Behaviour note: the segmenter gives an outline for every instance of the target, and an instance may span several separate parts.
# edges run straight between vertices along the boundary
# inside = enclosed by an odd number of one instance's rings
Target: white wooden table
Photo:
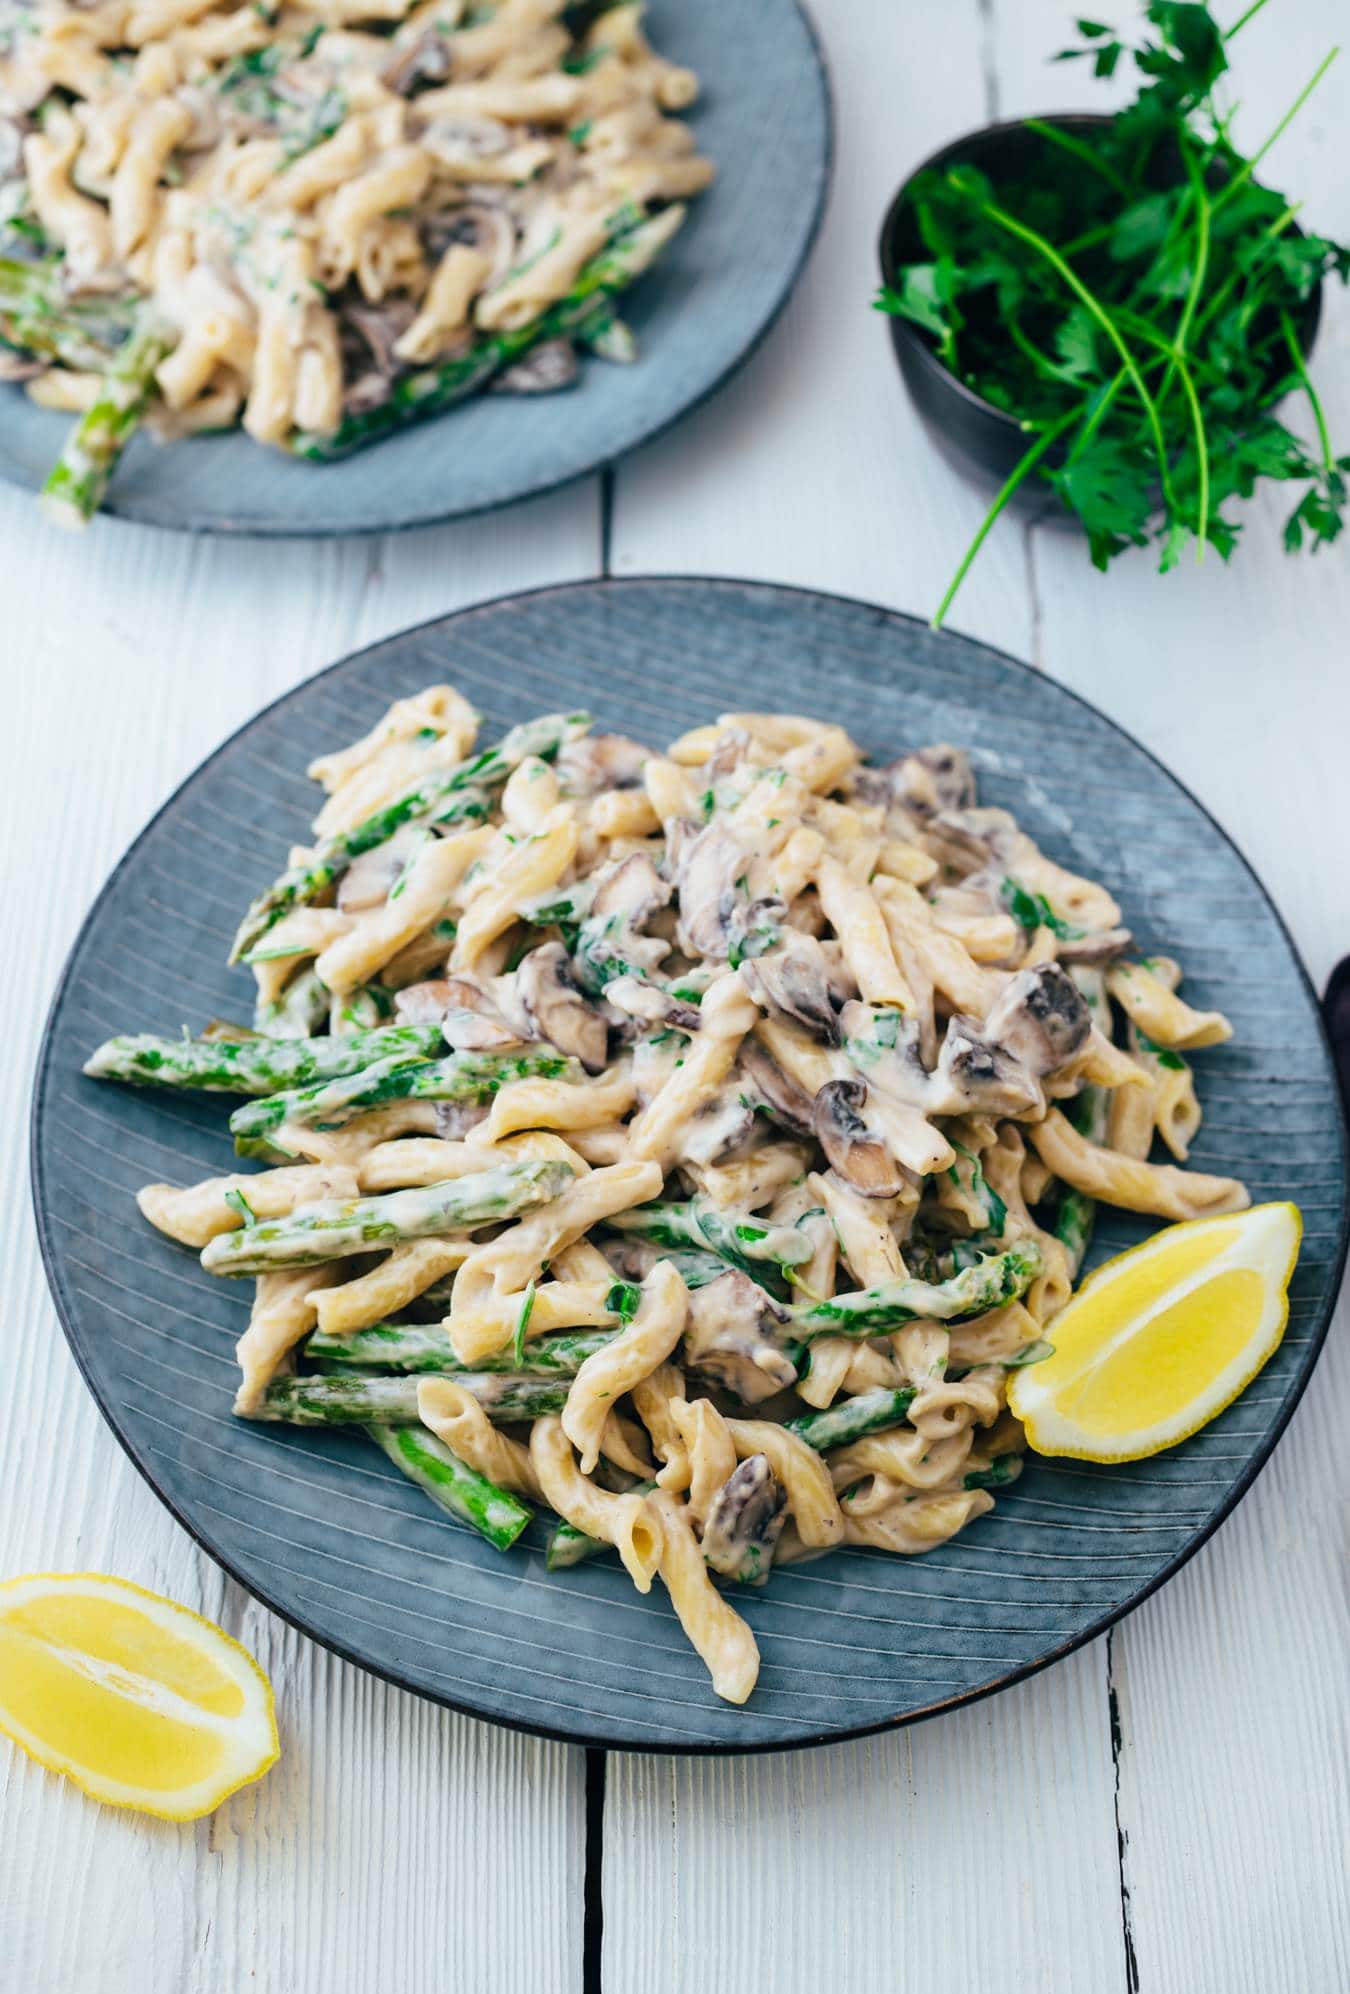
[[[1350,1385],[1342,1319],[1292,1426],[1246,1502],[1179,1577],[1109,1637],[1007,1695],[897,1735],[816,1753],[725,1762],[586,1756],[462,1719],[388,1688],[307,1643],[225,1581],[142,1484],[102,1425],[68,1357],[47,1295],[28,1211],[24,1127],[33,1054],[56,972],[87,904],[127,841],[171,787],[256,706],[353,647],[439,612],[510,589],[607,572],[703,571],[813,584],[928,613],[983,507],[934,457],[901,393],[883,322],[870,311],[877,223],[895,185],[925,152],[988,118],[1102,101],[1080,67],[1043,68],[1067,36],[1064,0],[818,0],[839,118],[834,196],[810,271],[774,335],[736,382],[673,434],[601,479],[505,515],[399,538],[317,546],[196,541],[103,522],[79,542],[52,533],[22,496],[0,492],[7,720],[0,743],[6,931],[0,1434],[0,1571],[95,1568],[122,1573],[218,1618],[259,1654],[278,1690],[284,1758],[268,1779],[193,1828],[99,1810],[0,1743],[0,1984],[50,1994],[424,1994],[522,1988],[533,1994],[692,1994],[740,1988],[1075,1994],[1336,1994],[1350,1985],[1345,1433]],[[1280,504],[1256,507],[1231,572],[1213,560],[1160,581],[1142,557],[1099,579],[1075,539],[1001,525],[958,603],[954,624],[1022,655],[1101,705],[1167,760],[1234,834],[1277,898],[1318,985],[1350,940],[1350,546],[1295,563],[1279,547]],[[1243,133],[1262,138],[1344,24],[1344,0],[1275,0],[1239,44]],[[1306,219],[1350,236],[1347,59],[1269,161],[1274,182],[1307,196]],[[1350,446],[1350,314],[1337,305],[1315,362],[1342,448]]]

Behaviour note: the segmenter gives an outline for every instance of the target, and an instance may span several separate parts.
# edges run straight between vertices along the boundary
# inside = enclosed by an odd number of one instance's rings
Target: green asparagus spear
[[[399,1469],[445,1511],[473,1527],[498,1550],[509,1550],[531,1520],[533,1512],[518,1498],[460,1460],[441,1440],[420,1425],[391,1426],[372,1424],[366,1428],[369,1437]]]
[[[439,823],[456,821],[456,812],[465,817],[487,817],[491,796],[520,762],[533,755],[549,760],[564,742],[585,731],[591,722],[586,714],[555,714],[541,717],[511,729],[496,746],[479,752],[449,769],[432,774],[349,830],[322,841],[302,864],[287,869],[250,906],[235,938],[229,960],[238,961],[282,915],[294,907],[311,901],[342,876],[360,855],[385,842],[406,823],[430,818]]]
[[[103,372],[127,337],[131,325],[133,305],[130,299],[75,300],[64,295],[60,259],[31,261],[0,258],[0,337],[8,344],[36,358],[86,372]]]
[[[178,1040],[146,1034],[111,1038],[97,1049],[83,1067],[86,1075],[136,1084],[263,1096],[356,1074],[382,1060],[428,1060],[444,1044],[438,1026],[399,1025],[342,1036],[290,1039],[253,1038],[235,1043],[218,1039]]]
[[[269,1138],[285,1124],[323,1129],[338,1128],[360,1113],[401,1099],[485,1103],[506,1083],[526,1077],[581,1079],[579,1063],[542,1044],[507,1053],[455,1053],[437,1061],[397,1054],[311,1087],[280,1093],[243,1105],[230,1115],[230,1131],[238,1138]],[[336,1046],[351,1046],[360,1036],[381,1037],[376,1033],[332,1041]]]
[[[607,1222],[612,1229],[633,1233],[669,1248],[691,1247],[712,1253],[727,1264],[758,1278],[766,1261],[784,1269],[809,1260],[814,1249],[806,1234],[796,1227],[772,1225],[749,1213],[717,1209],[709,1201],[696,1198],[686,1203],[658,1202],[612,1216]]]
[[[330,1375],[279,1378],[267,1386],[257,1410],[246,1417],[305,1426],[354,1425],[411,1425],[417,1423],[417,1377]],[[458,1373],[456,1381],[470,1391],[494,1421],[525,1422],[563,1410],[570,1381],[510,1374]]]
[[[681,225],[686,209],[675,204],[614,239],[580,269],[571,292],[522,328],[482,336],[467,353],[438,365],[407,374],[394,382],[390,399],[375,408],[346,417],[332,436],[296,431],[287,445],[294,454],[315,461],[332,461],[407,423],[439,412],[471,394],[541,341],[582,334],[593,324],[598,328],[607,300],[642,274]]]
[[[784,1428],[819,1453],[851,1444],[866,1435],[894,1427],[902,1423],[916,1394],[913,1387],[890,1388],[880,1387],[841,1400],[827,1408],[805,1413],[784,1421]]]
[[[1019,1477],[1023,1467],[1023,1457],[1020,1453],[1010,1452],[993,1458],[985,1468],[970,1471],[963,1477],[963,1488],[968,1489],[994,1489],[1008,1486]]]
[[[83,526],[97,510],[117,462],[144,414],[153,389],[154,372],[173,344],[173,334],[150,308],[139,314],[131,334],[107,367],[100,393],[72,431],[42,490],[42,502],[49,515],[62,525]]]
[[[439,1183],[362,1199],[321,1201],[284,1217],[217,1235],[203,1250],[201,1260],[206,1271],[233,1276],[310,1265],[421,1238],[443,1236],[498,1222],[552,1200],[571,1180],[574,1173],[567,1163],[549,1160],[506,1165]]]
[[[279,997],[270,1003],[259,1003],[255,1010],[254,1026],[261,1035],[275,1039],[305,1038],[315,1034],[328,1020],[331,1007],[331,994],[312,965],[291,979]]]
[[[793,1311],[795,1328],[804,1337],[827,1333],[861,1338],[893,1330],[921,1317],[950,1322],[982,1314],[1022,1295],[1042,1270],[1042,1256],[1034,1241],[1027,1239],[1005,1252],[985,1260],[936,1285],[904,1277],[865,1291],[842,1294]]]
[[[470,1368],[457,1360],[442,1324],[383,1323],[346,1334],[312,1333],[305,1346],[305,1354],[325,1366],[332,1361],[350,1368],[387,1370],[400,1373],[458,1374]],[[575,1376],[584,1361],[611,1342],[618,1330],[563,1331],[528,1343],[518,1366],[509,1350],[471,1367],[481,1371],[510,1370],[526,1376],[565,1377]]]
[[[564,1519],[560,1519],[551,1533],[546,1550],[546,1568],[549,1572],[570,1568],[612,1548],[606,1541],[592,1537]],[[650,1493],[656,1486],[655,1482],[647,1481],[636,1484],[632,1492],[639,1494]]]
[[[1065,1247],[1071,1279],[1076,1279],[1087,1253],[1095,1223],[1095,1201],[1084,1193],[1066,1186],[1061,1195],[1054,1225],[1054,1234]],[[1099,1145],[1105,1141],[1109,1116],[1110,1099],[1108,1091],[1092,1083],[1082,1088],[1069,1106],[1069,1115],[1078,1131],[1089,1141]]]

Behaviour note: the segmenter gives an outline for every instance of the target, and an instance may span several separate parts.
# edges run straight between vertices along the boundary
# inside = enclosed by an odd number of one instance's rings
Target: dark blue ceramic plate
[[[1070,693],[995,650],[859,603],[774,587],[689,579],[589,583],[499,601],[398,636],[332,668],[263,712],[188,780],[136,842],[95,905],[64,972],[41,1055],[32,1122],[35,1200],[47,1269],[69,1340],[106,1417],[135,1462],[185,1526],[252,1592],[320,1641],[401,1684],[478,1715],[594,1745],[712,1751],[800,1745],[891,1725],[985,1693],[1069,1652],[1139,1601],[1188,1558],[1242,1494],[1273,1446],[1310,1374],[1329,1318],[1345,1249],[1346,1179],[1342,1111],[1313,996],[1280,920],[1239,854],[1194,800],[1142,748]],[[659,1586],[641,1600],[613,1560],[546,1575],[540,1528],[505,1558],[431,1508],[363,1439],[241,1424],[229,1410],[247,1298],[141,1222],[132,1195],[145,1180],[189,1181],[233,1167],[224,1107],[89,1082],[79,1068],[92,1045],[119,1030],[171,1031],[248,1010],[248,973],[223,967],[239,908],[304,836],[316,800],[304,764],[363,731],[390,700],[443,677],[456,683],[500,726],[545,709],[584,704],[607,723],[660,743],[694,723],[752,702],[836,719],[879,756],[942,737],[973,747],[985,800],[1008,806],[1052,856],[1111,885],[1142,945],[1181,957],[1192,1002],[1228,1012],[1236,1039],[1196,1058],[1205,1116],[1195,1167],[1244,1176],[1256,1199],[1295,1198],[1307,1220],[1287,1337],[1266,1369],[1228,1413],[1184,1446],[1147,1462],[1115,1468],[1035,1461],[994,1510],[945,1547],[909,1562],[854,1550],[774,1575],[767,1589],[738,1596],[764,1651],[759,1689],[743,1711],[716,1702]],[[1094,1251],[1101,1258],[1144,1235],[1144,1223],[1107,1216]]]
[[[127,519],[196,531],[314,537],[392,530],[446,520],[533,496],[613,462],[662,430],[714,390],[754,348],[778,314],[805,261],[822,209],[829,173],[831,139],[828,88],[817,43],[796,0],[652,0],[647,21],[655,47],[700,75],[705,95],[690,115],[701,149],[718,167],[718,181],[692,204],[689,219],[659,264],[627,296],[622,311],[638,336],[642,357],[627,368],[588,359],[577,387],[557,395],[526,398],[485,394],[338,463],[325,466],[296,462],[237,433],[158,447],[147,438],[136,440],[113,480],[104,510]],[[16,387],[0,403],[0,474],[33,490],[41,486],[60,448],[69,419],[38,409]]]

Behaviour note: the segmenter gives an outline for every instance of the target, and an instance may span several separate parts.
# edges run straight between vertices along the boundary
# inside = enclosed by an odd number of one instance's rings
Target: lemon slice
[[[1270,1203],[1239,1214],[1175,1224],[1097,1270],[1049,1328],[1055,1354],[1014,1374],[1008,1388],[1009,1407],[1025,1425],[1029,1443],[1038,1453],[1107,1462],[1144,1458],[1187,1438],[1229,1405],[1269,1359],[1281,1340],[1288,1316],[1287,1291],[1301,1238],[1301,1214],[1293,1203]]]
[[[96,1799],[176,1820],[207,1814],[237,1788],[261,1776],[279,1756],[272,1690],[261,1669],[238,1643],[207,1619],[132,1583],[98,1574],[33,1574],[0,1584],[0,1728],[42,1765],[65,1775]]]

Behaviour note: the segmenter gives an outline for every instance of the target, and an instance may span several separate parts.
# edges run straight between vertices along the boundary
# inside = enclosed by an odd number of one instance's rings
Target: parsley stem
[[[1210,466],[1206,432],[1200,403],[1191,373],[1178,349],[1173,356],[1178,378],[1190,407],[1195,435],[1197,462],[1197,562],[1203,562],[1208,536]]]
[[[994,525],[1017,489],[1056,440],[1080,415],[1079,407],[1075,406],[1044,430],[1019,462],[1003,485],[964,555],[932,620],[932,628],[940,628],[968,572]]]
[[[1339,54],[1339,45],[1332,48],[1266,140],[1255,153],[1245,160],[1213,204],[1216,214],[1253,173],[1262,160],[1293,121]]]
[[[1249,21],[1260,12],[1268,0],[1253,0],[1253,4],[1248,7],[1231,27],[1224,32],[1223,39],[1229,41],[1234,38]]]
[[[1118,370],[1097,401],[1097,406],[1087,418],[1069,450],[1067,462],[1073,465],[1089,445],[1108,412],[1115,397],[1127,378],[1124,368]]]
[[[1307,369],[1305,357],[1297,338],[1293,324],[1287,311],[1282,310],[1280,315],[1282,332],[1301,385],[1309,403],[1317,429],[1324,467],[1329,475],[1334,474],[1336,469],[1329,432],[1322,406]]]
[[[1127,199],[1133,199],[1133,190],[1124,176],[1088,144],[1069,135],[1047,120],[1036,118],[1023,120],[1024,128],[1050,141],[1094,169]]]
[[[1170,511],[1175,509],[1171,488],[1166,447],[1157,406],[1144,381],[1137,363],[1110,314],[1047,239],[991,202],[980,202],[981,210],[989,219],[1033,248],[1047,260],[1100,326],[1116,349],[1145,412],[1152,435],[1164,498]]]

